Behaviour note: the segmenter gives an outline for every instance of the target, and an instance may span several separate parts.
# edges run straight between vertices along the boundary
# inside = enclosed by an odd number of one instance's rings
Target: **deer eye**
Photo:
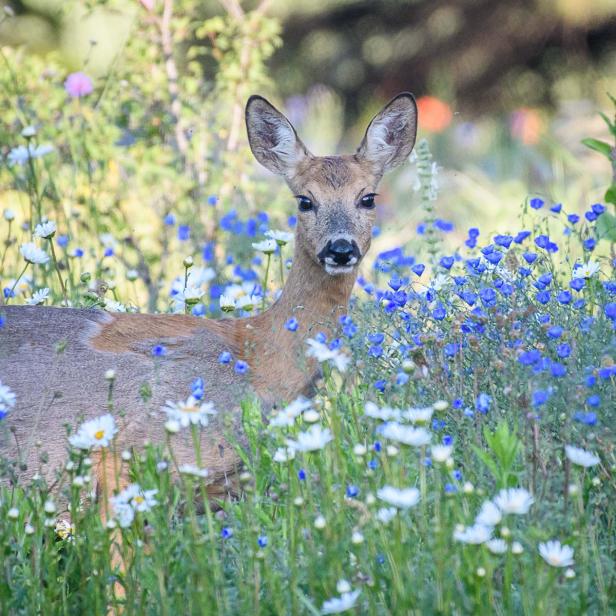
[[[314,206],[312,201],[307,197],[303,195],[297,195],[298,204],[299,210],[304,212],[312,210]]]
[[[361,198],[360,203],[360,205],[364,208],[368,209],[372,209],[376,206],[374,201],[376,194],[370,193]]]

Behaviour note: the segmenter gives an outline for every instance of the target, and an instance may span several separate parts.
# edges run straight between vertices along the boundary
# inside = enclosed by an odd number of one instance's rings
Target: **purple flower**
[[[93,90],[93,84],[91,78],[82,72],[76,72],[70,74],[67,78],[64,84],[64,87],[69,96],[73,98],[78,98],[90,94]]]

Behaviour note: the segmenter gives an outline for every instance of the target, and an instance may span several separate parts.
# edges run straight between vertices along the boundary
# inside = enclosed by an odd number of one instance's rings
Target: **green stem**
[[[15,281],[9,292],[8,296],[6,299],[6,304],[8,304],[18,283],[25,273],[30,263],[26,261],[26,264],[24,268],[20,274]]]
[[[266,295],[269,272],[271,256],[270,254],[267,254],[267,261],[266,266],[265,273],[262,286],[262,304],[261,308],[264,312],[266,304]]]
[[[65,285],[61,275],[59,264],[56,254],[53,240],[50,236],[49,240],[51,251],[52,257],[54,264],[58,277],[62,291],[65,303],[68,307],[68,299]]]

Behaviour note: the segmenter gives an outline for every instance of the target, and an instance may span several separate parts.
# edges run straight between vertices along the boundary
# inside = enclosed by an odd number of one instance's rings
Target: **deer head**
[[[353,272],[369,248],[375,216],[375,201],[377,185],[385,172],[403,162],[411,152],[415,142],[417,123],[417,109],[413,95],[406,92],[396,96],[373,118],[355,155],[333,156],[313,156],[301,141],[289,120],[265,99],[256,95],[247,100],[246,121],[250,146],[256,159],[271,172],[283,176],[298,202],[299,213],[296,240],[296,252],[300,251],[317,263],[331,276]]]

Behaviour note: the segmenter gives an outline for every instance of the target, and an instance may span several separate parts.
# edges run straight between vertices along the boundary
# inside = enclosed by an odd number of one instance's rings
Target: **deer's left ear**
[[[410,92],[403,92],[394,97],[372,120],[357,151],[356,156],[370,162],[378,173],[381,174],[403,162],[410,154],[415,144],[417,125],[417,108],[414,97]]]

